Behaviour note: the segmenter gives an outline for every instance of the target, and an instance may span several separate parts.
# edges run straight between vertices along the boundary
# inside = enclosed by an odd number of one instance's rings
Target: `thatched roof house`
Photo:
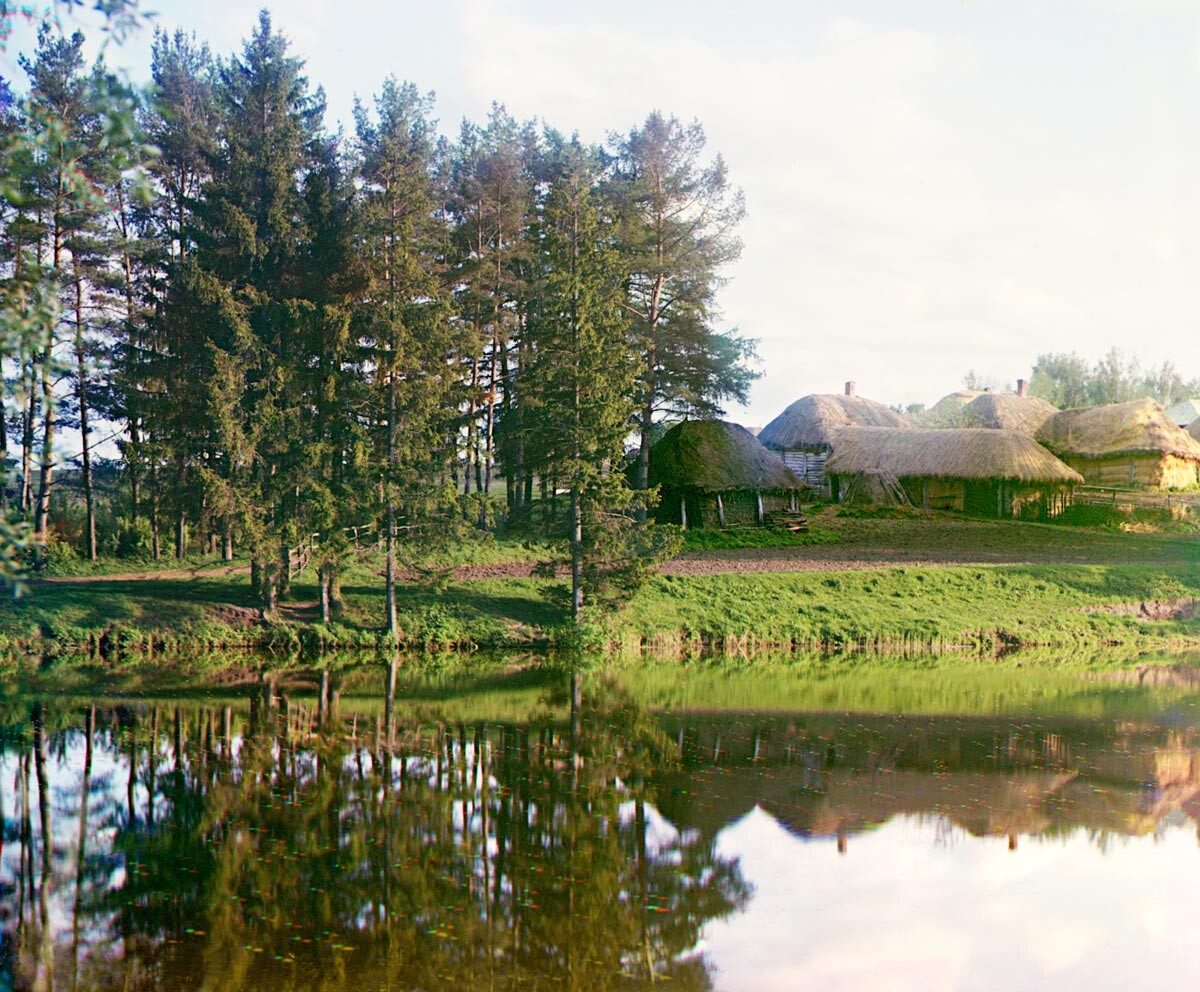
[[[1165,412],[1168,418],[1178,426],[1187,427],[1200,418],[1200,398],[1192,398],[1175,404],[1167,408]]]
[[[1059,411],[1053,405],[1043,399],[1020,394],[983,392],[961,408],[962,427],[1009,430],[1016,431],[1032,437],[1050,417]]]
[[[785,462],[813,489],[828,492],[823,466],[834,432],[848,426],[907,428],[910,424],[905,417],[884,405],[857,395],[854,382],[847,382],[843,394],[810,394],[794,402],[758,433],[758,440],[765,446],[779,453]]]
[[[659,518],[687,526],[761,522],[768,505],[790,503],[794,495],[807,487],[778,457],[769,451],[746,429],[730,422],[715,420],[681,422],[670,429],[650,451],[649,483],[662,489]]]
[[[1142,487],[1164,489],[1186,488],[1197,484],[1200,461],[1200,442],[1174,423],[1159,404],[1148,398],[1121,404],[1063,410],[1047,420],[1036,436],[1038,441],[1082,474],[1090,485],[1124,488]]]
[[[1200,416],[1198,418],[1190,423],[1187,429],[1187,433],[1194,439],[1200,441]]]
[[[836,497],[860,473],[887,473],[898,479],[913,504],[928,508],[951,509],[998,517],[1019,516],[1038,519],[1056,514],[1069,500],[1070,488],[1084,479],[1022,432],[994,429],[866,428],[849,427],[839,431],[826,466]]]

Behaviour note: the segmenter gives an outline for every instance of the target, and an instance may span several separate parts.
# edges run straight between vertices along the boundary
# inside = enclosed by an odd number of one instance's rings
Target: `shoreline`
[[[465,545],[438,582],[404,581],[396,592],[402,642],[390,644],[380,624],[383,613],[382,558],[370,548],[351,561],[342,575],[342,609],[329,625],[321,624],[315,575],[301,572],[275,616],[264,620],[241,564],[203,560],[150,566],[129,561],[77,566],[81,573],[36,580],[31,595],[0,612],[0,657],[34,659],[45,665],[70,656],[116,665],[125,659],[248,651],[317,657],[343,651],[572,652],[685,660],[720,655],[745,659],[798,652],[855,650],[898,655],[917,652],[996,657],[1025,649],[1184,650],[1200,647],[1200,543],[1195,534],[1142,534],[955,518],[945,515],[860,520],[827,513],[819,517],[820,535],[814,542],[762,543],[763,532],[709,534],[707,541],[753,540],[755,545],[706,547],[674,558],[627,600],[587,614],[579,626],[569,622],[569,592],[565,578],[533,577],[536,560],[553,552],[512,541]]]

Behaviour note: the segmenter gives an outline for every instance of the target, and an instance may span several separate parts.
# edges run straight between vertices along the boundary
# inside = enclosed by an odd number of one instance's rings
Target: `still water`
[[[181,697],[9,695],[0,706],[0,989],[372,990],[377,989],[922,989],[1125,989],[1194,984],[1200,977],[1200,843],[1200,710],[1193,692],[1072,677],[887,676],[821,681],[679,673],[582,679],[578,686],[524,675],[402,685],[393,708],[366,693],[378,675],[358,673],[321,687],[276,681]]]

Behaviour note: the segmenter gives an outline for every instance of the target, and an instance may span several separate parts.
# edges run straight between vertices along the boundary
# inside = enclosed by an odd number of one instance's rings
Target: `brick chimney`
[[[853,381],[847,381],[845,384],[845,395],[848,397],[854,397],[856,394],[856,383]]]
[[[1021,378],[1017,380],[1016,396],[1026,398],[1028,397],[1028,384],[1027,380]]]

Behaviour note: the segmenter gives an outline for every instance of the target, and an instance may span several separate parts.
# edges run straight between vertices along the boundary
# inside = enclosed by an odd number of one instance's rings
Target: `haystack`
[[[827,466],[836,499],[850,479],[863,473],[888,473],[899,480],[912,503],[928,508],[957,510],[991,516],[1042,519],[1056,514],[1069,503],[1071,487],[1084,479],[1027,436],[1016,431],[992,429],[897,429],[848,427],[837,433]]]
[[[962,422],[959,427],[1012,430],[1032,437],[1057,410],[1051,403],[1039,398],[1019,394],[983,392],[961,407],[960,415]]]
[[[985,393],[979,390],[964,389],[947,394],[931,407],[913,418],[923,427],[962,427],[964,418],[963,410],[966,405]]]
[[[833,434],[839,429],[849,426],[906,428],[910,424],[904,416],[882,404],[856,395],[854,383],[847,383],[845,394],[813,394],[805,396],[791,404],[759,433],[758,440],[767,447],[779,453],[785,463],[815,491],[829,492],[824,467]]]
[[[1038,441],[1083,475],[1089,484],[1102,487],[1176,489],[1197,485],[1200,460],[1200,442],[1172,421],[1160,405],[1149,399],[1085,409],[1079,408],[1061,411],[1048,420],[1036,435]]]
[[[671,428],[650,451],[649,483],[662,489],[659,518],[687,526],[722,525],[762,522],[764,513],[792,504],[795,495],[807,487],[775,454],[765,449],[751,433],[741,426],[720,420],[685,421]]]

